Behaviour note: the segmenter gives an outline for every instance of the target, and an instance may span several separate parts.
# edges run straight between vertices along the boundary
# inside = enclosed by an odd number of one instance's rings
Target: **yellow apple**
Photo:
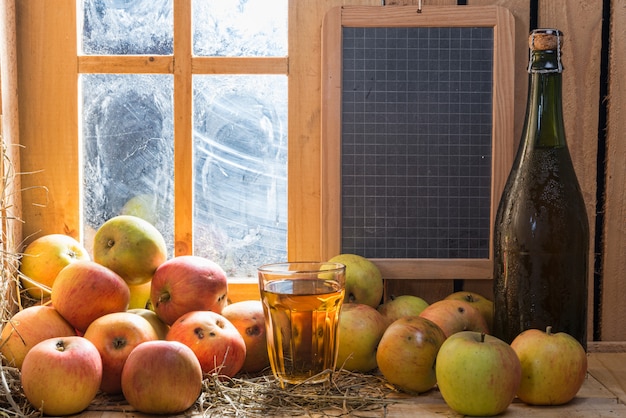
[[[50,289],[57,275],[62,268],[71,263],[77,260],[89,260],[90,256],[84,246],[78,241],[70,236],[62,234],[50,234],[40,237],[33,241],[25,248],[21,259],[20,272],[21,282],[24,289],[34,298],[41,299],[50,296]]]
[[[379,370],[388,381],[399,389],[409,393],[420,393],[428,391],[436,384],[435,363],[438,352],[446,337],[441,329],[433,322],[424,318],[412,316],[407,316],[399,319],[387,327],[379,343],[376,354],[376,358]]]
[[[141,218],[130,215],[119,215],[108,220],[98,228],[94,237],[93,256],[95,261],[119,274],[129,285],[138,285],[150,281],[157,268],[167,260],[167,250],[165,241],[162,235],[152,224]]]
[[[383,280],[381,272],[375,264],[367,258],[354,254],[340,254],[330,259],[329,262],[335,262],[345,264],[345,303],[359,303],[368,305],[377,308],[381,302],[383,294]]]
[[[561,405],[570,401],[575,397],[585,380],[587,369],[587,358],[585,350],[578,340],[565,332],[552,333],[551,327],[547,327],[546,331],[535,329],[529,329],[519,334],[510,345],[520,358],[522,373],[522,382],[517,393],[518,398],[525,403],[535,405]]]
[[[339,318],[339,332],[337,362],[337,367],[351,371],[364,372],[369,372],[377,367],[376,354],[378,345],[387,327],[387,323],[384,317],[375,309],[368,305],[355,303],[343,304]]]
[[[385,318],[388,325],[405,316],[418,316],[429,304],[423,299],[417,296],[411,295],[400,295],[389,300],[380,305],[377,309]]]
[[[447,405],[459,414],[471,416],[492,416],[497,415],[505,411],[514,399],[521,382],[521,367],[520,362],[515,352],[509,344],[497,338],[480,332],[470,331],[462,331],[452,335],[445,340],[438,353],[435,367],[438,387],[443,398]]]
[[[129,285],[130,295],[129,309],[148,309],[151,305],[150,300],[151,284],[151,280],[150,280],[142,284],[133,285]]]
[[[141,308],[134,308],[127,311],[128,312],[139,315],[146,319],[152,326],[156,332],[159,339],[164,340],[169,330],[169,326],[159,318],[157,314],[153,310]]]

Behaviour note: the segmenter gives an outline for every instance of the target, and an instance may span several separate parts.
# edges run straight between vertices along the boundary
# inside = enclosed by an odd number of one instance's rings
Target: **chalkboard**
[[[340,253],[356,253],[375,260],[387,278],[490,278],[492,273],[492,239],[493,219],[500,194],[511,164],[513,140],[513,19],[506,9],[494,6],[423,7],[419,13],[414,6],[346,6],[331,10],[324,21],[322,49],[323,62],[322,141],[322,247],[325,257]]]

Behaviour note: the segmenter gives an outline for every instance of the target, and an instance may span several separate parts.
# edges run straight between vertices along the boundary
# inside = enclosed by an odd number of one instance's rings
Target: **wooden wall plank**
[[[604,216],[603,278],[602,303],[602,324],[601,339],[609,341],[626,341],[626,185],[626,137],[626,4],[621,0],[612,0],[611,5],[610,48],[609,85],[606,166],[606,198]]]
[[[320,165],[321,95],[321,26],[325,13],[332,8],[346,4],[371,5],[381,5],[380,0],[364,0],[352,1],[330,0],[321,2],[301,0],[290,0],[289,5],[289,43],[288,112],[289,116],[288,127],[288,171],[289,175],[288,190],[288,256],[290,260],[319,260],[321,255],[321,209],[320,205],[321,181]]]
[[[595,221],[597,180],[596,171],[599,107],[601,49],[602,41],[602,0],[552,0],[540,2],[538,21],[540,27],[557,28],[564,32],[563,59],[564,70],[563,77],[563,111],[568,144],[586,204],[590,227],[589,272],[588,333],[590,340],[593,333],[593,281]]]
[[[81,239],[80,198],[78,132],[76,38],[76,8],[74,0],[60,0],[34,6],[37,0],[22,0],[16,2],[16,25],[17,29],[20,136],[23,147],[21,160],[23,195],[23,230],[25,242],[45,233],[63,233]]]

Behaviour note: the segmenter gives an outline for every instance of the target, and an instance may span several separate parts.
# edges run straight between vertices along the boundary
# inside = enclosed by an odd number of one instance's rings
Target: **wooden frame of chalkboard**
[[[325,16],[322,29],[322,48],[321,207],[322,230],[320,247],[322,258],[326,259],[343,252],[358,252],[345,250],[342,246],[342,177],[344,148],[342,148],[343,88],[344,28],[460,28],[470,30],[474,28],[490,28],[492,32],[490,109],[490,130],[487,134],[489,139],[490,159],[488,185],[488,214],[487,237],[483,237],[482,242],[488,248],[478,257],[431,256],[423,257],[382,257],[363,255],[375,262],[386,279],[491,279],[493,272],[493,258],[492,240],[494,219],[501,193],[513,160],[514,148],[514,18],[508,10],[499,6],[424,6],[419,12],[415,6],[342,6],[330,10]],[[370,146],[369,150],[381,149]]]

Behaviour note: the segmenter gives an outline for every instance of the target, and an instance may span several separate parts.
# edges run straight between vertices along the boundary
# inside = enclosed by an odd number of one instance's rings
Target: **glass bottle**
[[[525,121],[520,144],[497,211],[494,235],[494,335],[510,343],[521,331],[532,328],[545,330],[549,324],[554,332],[566,332],[576,338],[586,349],[589,239],[589,224],[584,201],[567,146],[562,113],[562,65],[561,61],[562,33],[554,29],[538,29],[531,32],[529,39],[530,52],[528,97]]]

